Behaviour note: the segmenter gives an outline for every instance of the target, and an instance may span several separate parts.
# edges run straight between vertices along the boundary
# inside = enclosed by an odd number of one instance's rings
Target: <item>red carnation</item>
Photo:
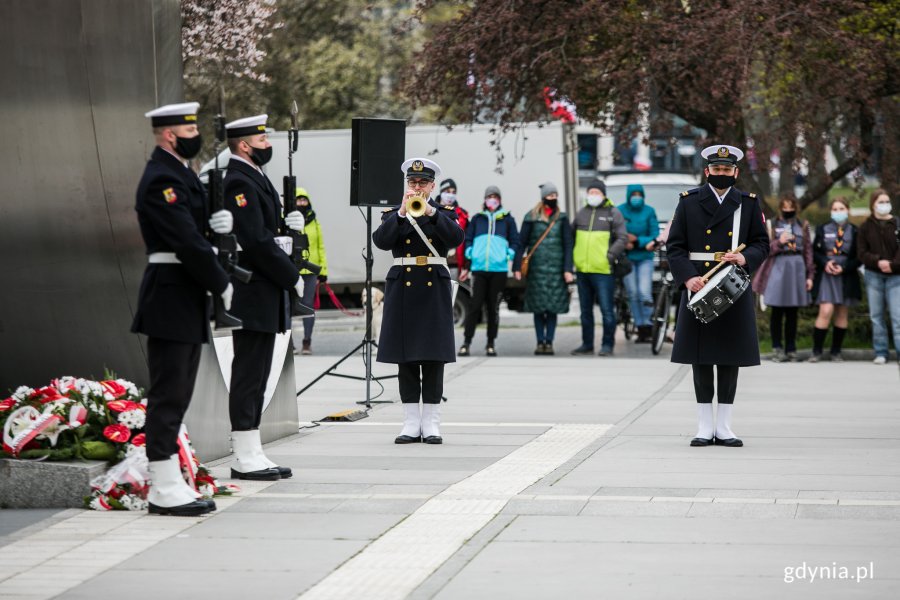
[[[16,404],[16,400],[11,397],[0,401],[0,412],[10,410]]]
[[[131,444],[135,446],[141,446],[141,447],[146,445],[146,437],[145,433],[140,433],[131,440]]]
[[[125,425],[117,424],[111,425],[104,428],[103,435],[110,440],[117,443],[124,443],[128,441],[131,435],[130,430]]]
[[[118,398],[127,394],[127,389],[121,384],[114,380],[107,380],[105,381],[101,381],[100,384],[104,389],[105,391],[110,393],[114,398]]]

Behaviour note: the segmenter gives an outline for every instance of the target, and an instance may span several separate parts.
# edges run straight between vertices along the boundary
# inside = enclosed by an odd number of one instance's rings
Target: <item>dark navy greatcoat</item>
[[[171,153],[157,147],[151,155],[137,189],[136,208],[140,229],[148,254],[159,252],[174,253],[182,264],[147,264],[140,288],[138,304],[131,331],[156,338],[185,343],[207,343],[209,339],[210,306],[207,291],[220,296],[229,283],[228,276],[219,264],[211,245],[204,236],[209,216],[205,191],[196,174]]]
[[[239,266],[254,272],[251,280],[247,285],[234,279],[235,292],[231,312],[242,320],[244,330],[268,333],[280,333],[291,329],[289,292],[299,279],[299,271],[291,259],[276,243],[274,239],[282,222],[282,207],[278,192],[263,173],[246,162],[233,158],[229,162],[224,183],[224,205],[234,216],[234,231],[241,249],[239,253]]]
[[[447,269],[441,265],[407,266],[394,265],[390,268],[386,277],[383,317],[378,349],[377,361],[385,363],[455,362],[455,347],[450,277]],[[404,257],[429,256],[430,251],[407,219],[400,217],[397,208],[384,211],[381,224],[373,234],[373,242],[380,249],[392,252],[394,258]],[[463,242],[464,233],[456,221],[456,213],[453,207],[443,208],[432,202],[437,211],[432,217],[422,216],[416,220],[423,232],[440,256],[445,257],[450,248],[455,248]]]
[[[759,199],[753,194],[731,187],[721,205],[709,185],[683,192],[675,212],[666,244],[669,264],[676,283],[680,286],[693,277],[703,275],[714,266],[714,262],[690,261],[689,252],[730,251],[733,235],[738,235],[738,242],[748,245],[742,252],[748,263],[743,268],[751,274],[764,262],[769,250],[769,240]],[[677,363],[709,365],[750,366],[760,364],[753,292],[748,289],[734,305],[711,323],[703,324],[686,308],[687,292],[683,287],[671,361]],[[740,232],[732,232],[735,210],[741,210]]]

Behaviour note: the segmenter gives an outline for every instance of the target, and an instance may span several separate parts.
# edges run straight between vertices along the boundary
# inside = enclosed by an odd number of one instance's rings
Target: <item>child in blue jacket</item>
[[[466,229],[464,257],[469,260],[473,284],[473,293],[464,328],[464,342],[459,351],[458,356],[467,356],[483,306],[487,305],[487,335],[486,356],[497,356],[494,344],[499,326],[499,301],[506,284],[509,265],[519,247],[519,236],[514,218],[502,206],[501,192],[497,186],[489,186],[485,189],[483,210],[472,217]]]

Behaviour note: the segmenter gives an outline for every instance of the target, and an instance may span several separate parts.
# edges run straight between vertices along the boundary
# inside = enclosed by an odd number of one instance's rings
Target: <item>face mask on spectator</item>
[[[636,194],[629,197],[629,203],[632,207],[637,209],[643,207],[644,203],[644,197]]]
[[[486,208],[491,211],[496,210],[500,205],[500,200],[494,197],[490,197],[485,199],[484,203]]]
[[[604,199],[603,193],[592,193],[587,195],[587,199],[586,200],[588,205],[592,207],[597,207],[601,205]]]
[[[445,206],[451,205],[455,202],[457,197],[455,193],[445,192],[440,193],[440,203]]]
[[[876,212],[881,215],[887,215],[891,213],[892,207],[891,203],[879,203],[874,206]]]
[[[782,215],[784,219],[791,219],[795,217],[796,213],[796,211],[782,211]]]
[[[836,211],[832,211],[831,216],[832,220],[839,224],[843,223],[848,220],[849,213],[847,212]]]

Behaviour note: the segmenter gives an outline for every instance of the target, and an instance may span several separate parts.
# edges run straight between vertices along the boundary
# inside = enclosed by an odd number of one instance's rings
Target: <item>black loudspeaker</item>
[[[401,166],[405,158],[405,120],[358,118],[353,118],[352,123],[351,169],[350,206],[391,206],[400,204],[404,193],[404,175],[401,171]]]

